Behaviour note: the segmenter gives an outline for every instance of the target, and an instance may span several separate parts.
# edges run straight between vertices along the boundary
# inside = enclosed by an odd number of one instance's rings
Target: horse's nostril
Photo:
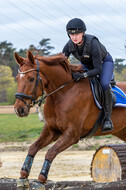
[[[20,115],[23,116],[24,116],[24,112],[25,114],[24,109],[25,108],[20,107],[19,110]]]

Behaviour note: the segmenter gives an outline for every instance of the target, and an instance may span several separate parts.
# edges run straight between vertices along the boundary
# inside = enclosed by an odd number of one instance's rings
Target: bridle
[[[39,84],[40,83],[42,87],[42,94],[44,94],[44,90],[42,82],[42,80],[39,73],[40,69],[39,68],[39,64],[38,60],[36,60],[37,64],[37,69],[33,68],[34,69],[25,70],[27,71],[21,72],[19,69],[18,72],[20,74],[25,74],[32,71],[37,71],[37,75],[34,89],[32,95],[30,96],[23,93],[19,92],[15,94],[15,97],[23,101],[29,108],[32,107],[34,107],[32,106],[36,104],[40,101],[36,101],[36,97],[37,91]],[[32,103],[30,104],[29,104],[23,99],[30,99]]]
[[[40,71],[39,67],[39,63],[38,60],[36,60],[37,64],[37,69],[30,69],[23,72],[22,73],[19,69],[18,72],[20,74],[25,74],[32,71],[37,71],[37,75],[34,89],[32,95],[32,96],[27,95],[23,93],[19,92],[15,94],[15,97],[23,101],[26,105],[27,107],[28,105],[28,108],[32,107],[36,104],[38,104],[38,106],[41,106],[41,102],[42,103],[44,99],[58,91],[63,88],[70,83],[73,82],[73,78],[71,81],[69,81],[58,88],[50,93],[44,96],[45,92],[44,94],[44,90],[42,80],[39,73]],[[38,100],[36,102],[36,98],[37,90],[39,85],[39,81],[42,87],[42,97]],[[30,104],[29,104],[23,99],[30,99],[32,103]]]

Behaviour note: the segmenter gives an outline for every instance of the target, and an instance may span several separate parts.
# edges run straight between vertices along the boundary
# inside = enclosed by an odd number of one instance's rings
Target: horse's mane
[[[67,58],[63,53],[60,53],[54,56],[47,57],[39,56],[35,56],[35,58],[39,61],[41,61],[45,64],[52,66],[57,65],[61,65],[64,69],[65,71],[70,73],[73,72],[81,72],[83,70],[81,65],[74,65],[70,64],[70,63]]]

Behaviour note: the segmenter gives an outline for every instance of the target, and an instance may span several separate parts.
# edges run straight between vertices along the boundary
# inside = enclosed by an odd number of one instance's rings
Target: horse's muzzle
[[[26,106],[22,106],[16,107],[16,104],[14,107],[15,113],[18,114],[16,115],[20,117],[24,117],[28,116],[29,112],[29,110],[30,110],[28,106],[24,105]]]

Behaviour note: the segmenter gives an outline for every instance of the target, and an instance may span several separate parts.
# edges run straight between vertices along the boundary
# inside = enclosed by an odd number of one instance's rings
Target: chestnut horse
[[[23,117],[29,115],[30,105],[36,103],[37,98],[44,94],[45,90],[47,98],[46,96],[44,107],[44,114],[45,122],[44,127],[39,137],[30,147],[25,161],[21,170],[21,179],[26,179],[28,178],[33,160],[37,152],[44,147],[50,144],[51,142],[56,141],[56,142],[47,152],[45,156],[45,160],[41,171],[38,177],[38,181],[34,185],[33,189],[43,189],[45,183],[47,179],[48,174],[51,163],[58,154],[79,141],[81,137],[82,137],[88,133],[94,124],[99,114],[99,110],[96,106],[93,97],[88,78],[87,79],[83,79],[78,82],[74,82],[72,78],[71,71],[81,71],[81,67],[80,69],[79,66],[73,66],[69,63],[64,54],[59,54],[55,56],[49,57],[45,57],[37,56],[35,58],[29,50],[27,53],[27,58],[22,58],[15,52],[15,58],[20,67],[17,77],[18,89],[18,93],[16,93],[16,99],[14,107],[16,113],[19,117]],[[126,108],[117,108],[117,107],[113,109],[112,115],[112,119],[114,127],[114,130],[110,132],[102,133],[100,127],[95,135],[96,136],[104,135],[109,134],[116,136],[126,142]],[[119,83],[119,85],[126,93],[126,83]]]

